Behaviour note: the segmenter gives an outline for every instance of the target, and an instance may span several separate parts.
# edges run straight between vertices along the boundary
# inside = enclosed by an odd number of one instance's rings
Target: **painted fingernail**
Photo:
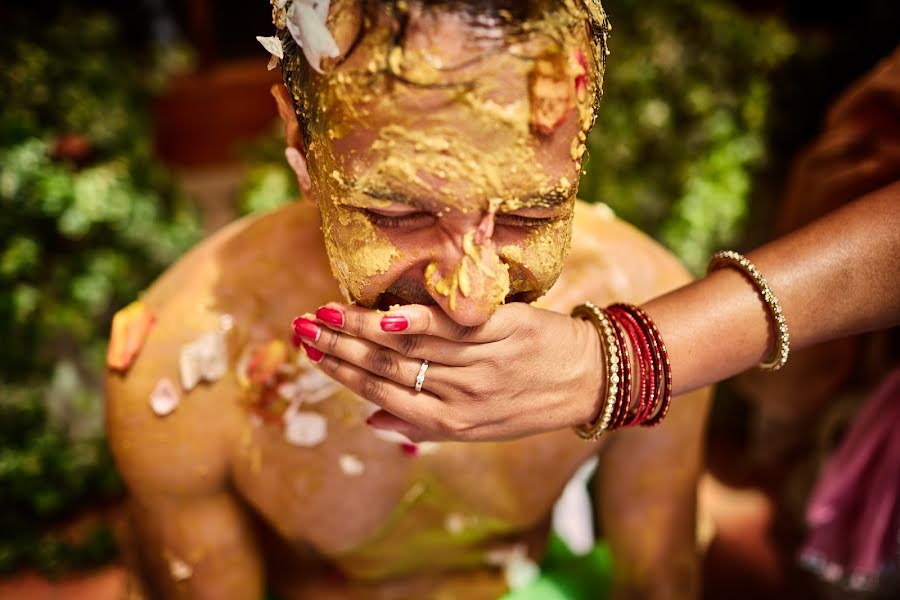
[[[292,342],[293,346],[295,349],[299,349],[301,347],[303,338],[295,332],[294,332],[292,336]]]
[[[330,326],[338,328],[342,328],[344,325],[344,314],[339,310],[327,307],[320,307],[316,312],[316,318]]]
[[[401,332],[405,330],[409,327],[409,320],[404,316],[384,316],[381,321],[381,327],[384,332]]]
[[[403,443],[400,444],[402,452],[407,456],[414,457],[418,455],[419,447],[414,443]]]
[[[303,347],[309,359],[314,363],[319,363],[324,357],[324,353],[310,346],[303,344]]]
[[[315,322],[303,317],[297,317],[293,322],[293,326],[294,332],[305,339],[310,340],[314,342],[318,341],[321,331],[319,326]]]

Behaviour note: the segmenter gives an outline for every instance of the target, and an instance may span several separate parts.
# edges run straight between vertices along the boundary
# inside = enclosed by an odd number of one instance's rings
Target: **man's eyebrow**
[[[514,198],[505,199],[499,204],[498,210],[505,212],[511,212],[524,208],[546,208],[550,209],[559,207],[569,203],[572,197],[559,190],[551,190],[551,191]]]
[[[554,209],[567,204],[571,201],[571,196],[559,190],[551,190],[543,192],[510,198],[501,199],[497,205],[499,212],[512,212],[525,208],[541,208]],[[356,189],[357,193],[364,195],[375,200],[387,201],[422,209],[424,204],[421,198],[417,198],[395,189],[361,187]]]
[[[360,188],[358,192],[374,199],[394,202],[415,207],[421,207],[421,201],[413,197],[407,195],[400,191],[387,189]]]

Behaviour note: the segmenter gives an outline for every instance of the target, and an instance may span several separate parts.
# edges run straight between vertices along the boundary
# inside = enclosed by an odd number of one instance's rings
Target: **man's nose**
[[[476,242],[477,231],[470,231],[463,236],[458,246],[430,263],[425,272],[425,284],[431,296],[454,321],[465,326],[476,326],[485,322],[504,301],[509,292],[508,266],[500,260],[492,241],[483,238]]]

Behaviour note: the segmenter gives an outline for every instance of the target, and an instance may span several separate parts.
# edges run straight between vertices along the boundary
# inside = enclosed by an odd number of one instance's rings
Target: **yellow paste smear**
[[[431,262],[426,269],[425,274],[426,285],[434,293],[448,298],[449,310],[456,310],[460,295],[464,298],[483,302],[486,306],[495,307],[503,303],[510,289],[510,282],[508,272],[509,266],[500,260],[492,245],[479,245],[474,242],[474,232],[470,231],[465,234],[462,241],[464,254],[453,272],[442,277],[437,263]]]
[[[439,70],[441,59],[433,49],[401,49],[390,44],[392,22],[382,14],[345,65],[322,78],[305,67],[299,52],[286,64],[288,86],[300,108],[308,117],[312,144],[308,145],[310,169],[320,174],[314,195],[319,199],[327,248],[334,273],[351,296],[358,300],[371,277],[385,273],[401,253],[364,215],[340,205],[350,194],[351,179],[356,188],[380,189],[398,184],[440,195],[441,203],[469,212],[476,198],[506,213],[531,206],[510,197],[510,175],[519,189],[539,189],[542,195],[553,190],[574,195],[575,181],[550,182],[541,169],[520,169],[515,166],[536,163],[531,113],[537,105],[520,98],[503,103],[496,62],[492,71],[481,76],[476,65],[461,78],[472,85],[446,90],[447,106],[457,110],[451,114],[459,120],[462,107],[471,124],[487,126],[486,130],[504,133],[475,148],[450,122],[440,120],[443,108],[437,109],[433,118],[419,115],[420,122],[411,122],[409,112],[398,106],[398,98],[419,92],[389,76],[390,71],[419,83],[442,82],[449,76]],[[561,40],[562,48],[553,43],[551,50],[566,60],[553,62],[559,66],[559,77],[571,88],[582,131],[572,142],[571,159],[580,164],[587,132],[593,122],[595,90],[602,87],[602,77],[588,77],[589,95],[575,95],[574,78],[584,67],[571,57],[584,45],[584,16],[606,21],[600,2],[564,0],[560,9],[543,11],[543,15],[523,24],[532,39]],[[508,269],[490,247],[478,247],[469,233],[463,243],[464,256],[452,274],[441,274],[436,264],[429,265],[425,282],[456,304],[458,294],[464,297],[485,295],[500,303],[509,291]],[[530,234],[526,252],[539,280],[555,280],[569,244],[571,219],[561,219]],[[375,136],[370,148],[355,150],[362,155],[373,150],[381,159],[356,181],[343,164],[355,151],[336,157],[331,146],[349,133],[374,128]],[[537,62],[507,56],[504,65],[525,76],[539,67]],[[605,50],[605,44],[588,43],[589,60],[600,61]],[[298,75],[314,78],[315,85],[302,85]]]

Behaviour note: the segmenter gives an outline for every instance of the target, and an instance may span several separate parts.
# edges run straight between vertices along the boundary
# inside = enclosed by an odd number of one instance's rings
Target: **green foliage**
[[[238,210],[241,215],[269,211],[296,198],[299,192],[295,176],[286,161],[284,153],[284,129],[279,119],[271,134],[263,136],[249,144],[242,150],[247,166],[242,186],[239,193]]]
[[[112,311],[132,300],[156,275],[198,238],[199,229],[168,177],[152,158],[148,85],[158,80],[159,72],[139,63],[123,42],[112,17],[83,10],[29,22],[23,11],[7,11],[22,24],[0,40],[0,211],[0,386],[0,571],[11,570],[24,560],[49,570],[92,564],[109,556],[112,546],[109,531],[97,530],[79,544],[54,536],[52,526],[76,512],[88,499],[94,503],[117,494],[120,486],[103,442],[101,378]]]
[[[643,0],[608,0],[604,3],[613,23],[604,98],[599,109],[596,125],[588,138],[588,154],[580,194],[585,200],[606,202],[619,215],[665,243],[694,270],[701,270],[712,251],[737,240],[747,213],[752,173],[765,160],[764,128],[768,110],[770,73],[794,51],[793,38],[774,22],[753,20],[722,0],[647,2]]]

